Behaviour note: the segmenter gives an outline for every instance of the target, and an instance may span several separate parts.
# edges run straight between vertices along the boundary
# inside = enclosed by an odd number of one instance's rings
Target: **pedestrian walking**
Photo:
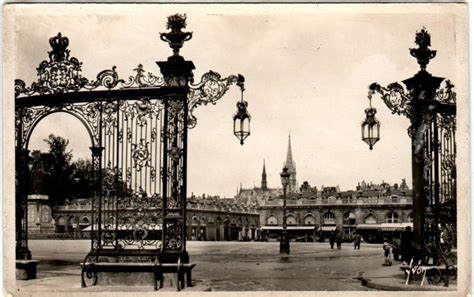
[[[381,265],[386,266],[391,266],[392,264],[391,258],[392,250],[392,245],[389,243],[388,242],[387,238],[384,238],[383,246],[384,254],[384,264]]]
[[[331,249],[335,248],[334,247],[335,239],[336,239],[335,232],[333,231],[331,231],[329,236],[329,240]]]
[[[400,247],[401,251],[402,261],[406,263],[410,263],[412,256],[413,258],[413,245],[412,241],[413,241],[412,231],[410,226],[407,226],[404,232],[401,237]]]
[[[361,237],[360,235],[356,233],[354,236],[354,250],[357,249],[361,250],[360,249]]]
[[[343,236],[342,233],[343,232],[338,229],[340,228],[337,228],[336,231],[336,239],[337,249],[341,249]]]

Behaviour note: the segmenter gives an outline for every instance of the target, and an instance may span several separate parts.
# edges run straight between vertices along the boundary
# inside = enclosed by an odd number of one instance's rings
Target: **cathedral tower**
[[[296,192],[298,188],[297,186],[296,173],[296,167],[295,162],[294,162],[292,157],[291,140],[291,135],[289,135],[288,142],[287,156],[286,160],[284,164],[288,169],[288,171],[290,174],[289,184],[287,189],[289,193],[294,192]]]

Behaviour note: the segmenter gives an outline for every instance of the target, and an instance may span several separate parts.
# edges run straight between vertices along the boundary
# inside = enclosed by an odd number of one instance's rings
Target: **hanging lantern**
[[[233,116],[234,126],[234,134],[239,140],[241,145],[243,145],[245,140],[250,134],[250,123],[251,117],[247,110],[248,103],[243,100],[244,84],[244,77],[239,74],[238,79],[237,85],[241,87],[241,100],[237,102],[236,107],[237,105],[237,113]]]
[[[281,183],[284,188],[289,185],[289,182],[290,174],[287,167],[285,166],[280,174],[281,179]]]
[[[361,123],[362,140],[369,145],[370,150],[372,150],[375,143],[379,141],[380,137],[380,122],[376,119],[375,115],[377,110],[371,106],[371,94],[369,94],[369,108],[365,109],[366,116],[365,121]]]

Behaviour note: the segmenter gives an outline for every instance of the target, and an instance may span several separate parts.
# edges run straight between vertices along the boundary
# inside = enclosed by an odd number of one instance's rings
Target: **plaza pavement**
[[[365,273],[361,278],[362,283],[367,287],[379,290],[392,291],[435,291],[439,292],[448,291],[457,291],[457,280],[451,280],[449,287],[445,287],[441,284],[434,285],[428,283],[427,279],[422,287],[420,275],[414,278],[411,278],[409,284],[406,284],[406,275],[400,268],[400,262],[394,260],[394,265],[387,267],[385,266]]]
[[[393,279],[401,274],[397,265],[390,267],[382,267],[383,259],[383,251],[380,244],[362,244],[360,250],[354,250],[352,244],[343,244],[341,250],[331,250],[328,243],[291,243],[291,255],[279,255],[279,242],[214,242],[188,241],[187,248],[192,262],[198,264],[193,271],[193,287],[184,289],[188,291],[362,291],[373,290],[361,284],[359,276],[363,275],[372,281],[380,282],[382,275],[384,280],[393,283]],[[90,240],[30,240],[29,246],[34,258],[40,261],[36,280],[17,281],[18,292],[28,294],[36,292],[58,292],[133,291],[152,291],[152,285],[145,287],[134,287],[118,286],[112,287],[100,286],[80,288],[80,270],[79,263],[83,261],[90,247]],[[175,291],[172,287],[165,287],[165,291]],[[383,289],[383,287],[372,286],[377,289]]]

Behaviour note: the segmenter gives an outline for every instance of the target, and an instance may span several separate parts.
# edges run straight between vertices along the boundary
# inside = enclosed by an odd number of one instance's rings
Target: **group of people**
[[[400,244],[400,254],[404,262],[409,263],[413,255],[413,239],[411,227],[408,226],[402,234]],[[384,239],[382,247],[384,251],[384,266],[391,266],[393,257],[393,249],[395,248],[393,244],[389,242],[387,238]],[[334,229],[336,230],[330,232],[329,241],[331,249],[334,249],[334,245],[336,242],[337,249],[341,249],[343,238],[343,232],[338,228]],[[353,237],[353,241],[354,249],[360,250],[360,245],[362,240],[361,235],[356,233]]]
[[[334,243],[336,243],[337,249],[341,249],[343,238],[343,232],[342,232],[337,228],[329,234],[329,241],[331,249],[334,249]],[[355,234],[353,237],[354,249],[359,249],[360,251],[360,246],[362,238],[359,234]]]
[[[336,243],[337,247],[337,249],[341,249],[343,237],[342,232],[341,233],[339,229],[334,230],[336,231],[331,231],[330,235],[329,236],[329,240],[331,248],[332,249],[334,249],[334,243]]]

